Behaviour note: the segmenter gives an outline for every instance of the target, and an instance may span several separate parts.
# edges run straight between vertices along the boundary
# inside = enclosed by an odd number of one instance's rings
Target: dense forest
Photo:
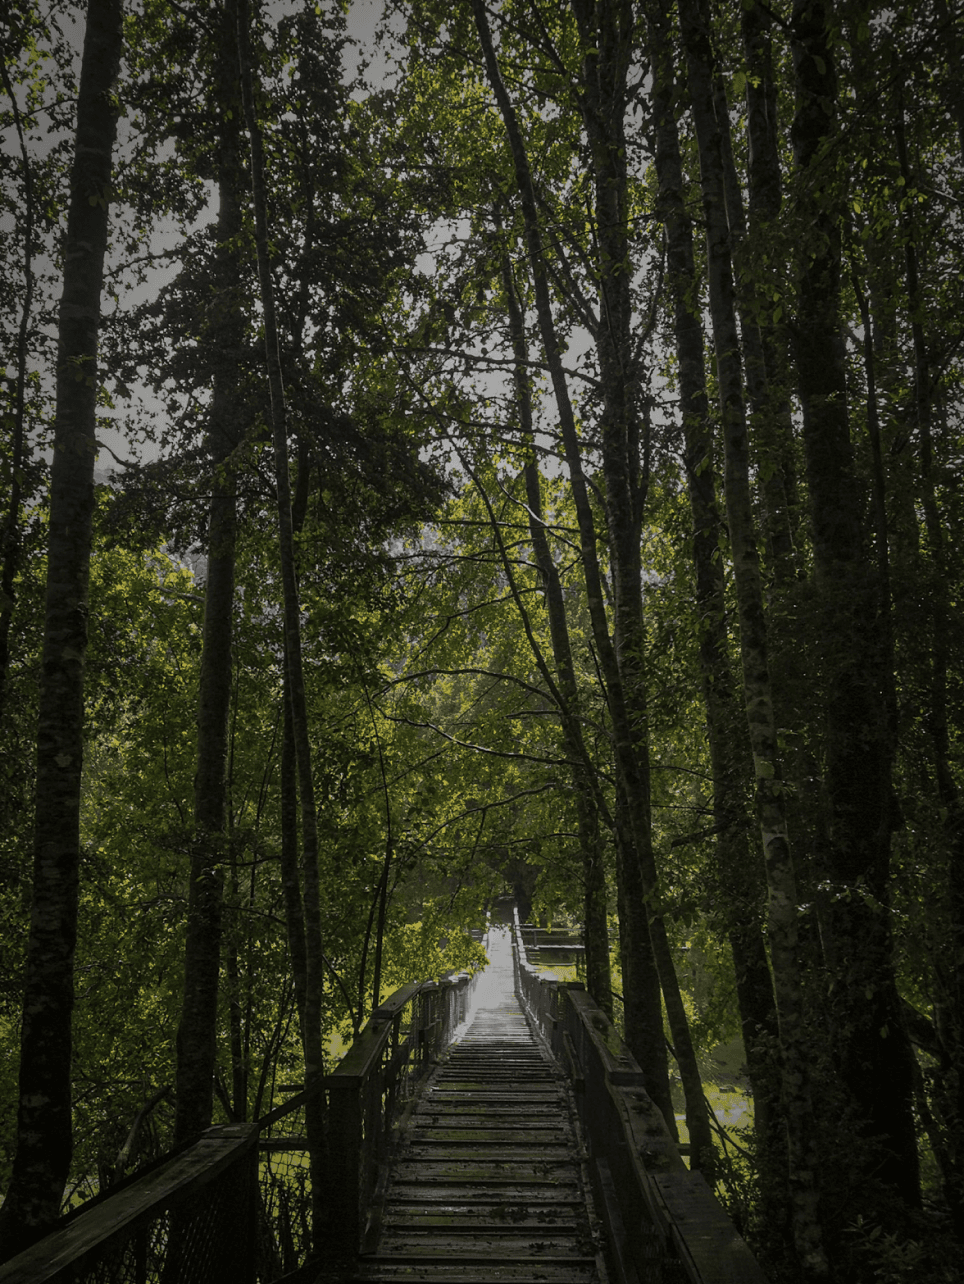
[[[586,986],[624,1034],[671,1129],[683,1108],[691,1153],[774,1281],[958,1281],[964,1236],[964,398],[963,394],[964,18],[958,0],[503,0],[387,0],[376,43],[354,40],[352,11],[334,0],[13,0],[2,13],[0,315],[3,345],[0,630],[0,1259],[32,1241],[71,1203],[218,1120],[258,1119],[291,1083],[310,1087],[395,986],[482,961],[469,933],[505,888],[542,919],[583,924]],[[707,1050],[740,1035],[753,1124],[721,1141],[703,1095]],[[315,1175],[325,1155],[323,1094],[307,1126]]]

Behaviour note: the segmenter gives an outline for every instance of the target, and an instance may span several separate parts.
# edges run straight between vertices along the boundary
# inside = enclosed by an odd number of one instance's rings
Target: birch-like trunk
[[[769,933],[783,1062],[783,1105],[787,1122],[790,1163],[789,1176],[795,1243],[802,1262],[813,1277],[825,1277],[829,1271],[818,1212],[817,1161],[798,952],[797,892],[788,836],[769,671],[762,585],[750,486],[748,438],[725,196],[722,143],[713,99],[713,61],[707,14],[699,0],[679,0],[680,24],[699,152],[711,314],[724,445],[724,486],[739,617],[744,696],[755,774],[757,804],[769,893]]]
[[[27,947],[21,1036],[16,1151],[10,1183],[0,1210],[0,1261],[36,1240],[57,1218],[72,1155],[71,1053],[80,852],[80,808],[84,735],[84,669],[88,635],[88,589],[94,503],[95,434],[98,384],[97,355],[117,113],[115,87],[122,51],[122,5],[119,0],[89,0],[83,51],[58,330],[54,448],[51,476],[47,574],[37,745],[36,808],[30,928]]]

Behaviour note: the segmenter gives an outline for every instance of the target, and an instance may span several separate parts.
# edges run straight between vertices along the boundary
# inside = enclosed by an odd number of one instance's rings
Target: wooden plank
[[[460,1108],[448,1098],[440,1100],[433,1093],[430,1100],[422,1102],[421,1116],[436,1121],[452,1121],[454,1126],[459,1126],[457,1121],[466,1120],[466,1126],[475,1126],[490,1120],[496,1121],[495,1126],[508,1126],[511,1122],[539,1127],[550,1127],[556,1124],[564,1126],[563,1102],[561,1098],[516,1099],[508,1102],[499,1094],[485,1099],[468,1099]]]
[[[640,1284],[639,1277],[632,1260],[629,1242],[610,1168],[606,1160],[601,1158],[594,1162],[598,1195],[604,1221],[606,1226],[610,1260],[616,1271],[617,1284]]]
[[[568,1185],[553,1184],[540,1180],[525,1182],[520,1180],[492,1181],[478,1180],[471,1183],[449,1183],[424,1179],[408,1182],[402,1181],[397,1176],[392,1186],[392,1202],[400,1207],[410,1204],[418,1204],[427,1199],[438,1200],[443,1207],[447,1202],[471,1199],[472,1206],[482,1209],[493,1204],[517,1201],[530,1202],[534,1205],[551,1202],[553,1206],[581,1205],[581,1196],[574,1178]]]
[[[560,1240],[554,1231],[547,1236],[481,1237],[476,1244],[467,1243],[462,1238],[448,1239],[433,1233],[420,1239],[391,1236],[379,1245],[379,1252],[393,1261],[432,1264],[446,1259],[471,1263],[483,1263],[490,1267],[503,1264],[515,1266],[528,1259],[541,1268],[543,1263],[566,1264],[580,1260],[588,1264],[595,1264],[585,1245],[581,1245],[574,1240]]]
[[[678,1252],[692,1279],[700,1284],[767,1284],[766,1278],[745,1242],[738,1234],[723,1209],[698,1173],[656,1175],[653,1179],[667,1208],[671,1223],[673,1240]]]
[[[387,1227],[406,1227],[410,1229],[437,1226],[474,1228],[480,1224],[493,1228],[504,1225],[521,1228],[571,1222],[573,1209],[578,1207],[575,1201],[565,1202],[556,1201],[537,1203],[526,1197],[486,1203],[438,1200],[413,1206],[399,1205],[396,1198],[382,1222]]]
[[[480,1146],[495,1144],[505,1145],[510,1144],[535,1147],[545,1144],[567,1144],[569,1140],[569,1130],[561,1126],[536,1128],[531,1126],[525,1121],[516,1126],[499,1128],[484,1124],[473,1127],[436,1126],[420,1119],[412,1133],[413,1142],[442,1144],[463,1143]]]
[[[417,1263],[400,1263],[395,1260],[375,1258],[361,1258],[359,1264],[358,1279],[373,1282],[382,1281],[386,1284],[408,1284],[415,1281],[425,1281],[429,1284],[493,1284],[493,1279],[503,1284],[595,1284],[597,1278],[594,1264],[568,1262],[564,1264],[544,1261],[516,1263],[508,1262],[469,1264],[455,1262]]]
[[[428,983],[422,982],[413,982],[402,986],[372,1012],[370,1020],[382,1021],[392,1017],[409,1003]]]
[[[577,1181],[573,1166],[564,1160],[551,1165],[548,1160],[491,1159],[470,1164],[463,1159],[444,1159],[434,1158],[421,1162],[402,1153],[394,1169],[396,1179],[402,1181],[422,1180],[447,1182],[492,1182],[505,1177],[514,1183],[525,1181],[558,1183],[564,1186],[575,1186]]]

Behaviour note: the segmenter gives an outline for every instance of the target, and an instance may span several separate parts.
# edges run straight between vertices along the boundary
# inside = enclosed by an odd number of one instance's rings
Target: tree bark
[[[591,762],[584,740],[580,718],[580,699],[569,631],[563,587],[549,544],[544,520],[540,471],[535,455],[531,393],[527,372],[528,354],[523,312],[517,294],[508,256],[503,256],[502,275],[511,341],[516,364],[513,372],[516,405],[523,444],[530,453],[524,472],[529,531],[535,560],[543,587],[551,645],[561,697],[560,718],[566,755],[571,763],[571,775],[583,869],[584,891],[583,927],[588,991],[610,1019],[614,1017],[602,840]]]
[[[237,290],[240,273],[241,192],[242,188],[239,75],[233,33],[236,22],[236,0],[226,0],[222,12],[215,95],[221,128],[218,162],[218,281],[211,308],[218,334],[220,361],[214,374],[208,442],[211,472],[204,615],[198,688],[197,759],[194,792],[195,830],[191,853],[182,1007],[177,1035],[175,1138],[179,1144],[196,1136],[212,1123],[223,900],[223,867],[227,857],[227,775],[237,523],[236,472],[231,455],[239,443],[238,423],[239,351],[243,341],[243,311]]]
[[[931,565],[921,578],[927,586],[926,610],[930,617],[931,665],[927,722],[933,748],[934,771],[942,812],[947,865],[947,905],[950,941],[946,956],[937,969],[937,976],[944,998],[940,1038],[951,1073],[945,1075],[940,1105],[943,1122],[953,1140],[947,1151],[944,1187],[957,1237],[964,1241],[964,807],[952,749],[948,705],[948,683],[952,635],[951,612],[948,599],[949,573],[944,521],[940,510],[934,464],[933,438],[935,389],[924,326],[925,306],[920,285],[919,238],[912,211],[902,214],[907,295],[914,359],[914,405],[919,445],[920,498],[924,521],[925,544]],[[898,93],[895,127],[896,148],[905,190],[910,190],[913,182],[907,147],[902,86]],[[888,631],[889,657],[893,654],[892,638]]]
[[[791,132],[797,179],[799,224],[810,229],[799,265],[795,342],[823,652],[826,659],[827,788],[831,815],[831,890],[826,915],[825,950],[832,980],[832,1015],[839,1067],[871,1147],[866,1162],[913,1207],[919,1203],[919,1176],[913,1109],[913,1056],[904,1028],[895,976],[889,900],[890,846],[893,812],[882,642],[878,613],[879,581],[866,547],[850,430],[840,312],[840,251],[841,201],[831,157],[837,127],[835,59],[830,34],[833,7],[822,0],[795,0],[792,17],[796,109]]]
[[[35,207],[31,162],[18,103],[6,66],[1,66],[0,78],[9,99],[20,149],[24,196],[23,211],[23,252],[22,263],[24,286],[18,327],[15,388],[13,393],[12,436],[10,451],[10,491],[0,543],[0,736],[4,727],[9,675],[9,641],[15,603],[15,581],[20,562],[22,538],[21,526],[23,494],[23,481],[26,462],[25,405],[28,374],[28,336],[32,312],[34,285],[33,254]]]
[[[747,730],[730,662],[720,538],[724,529],[717,505],[713,442],[706,389],[703,337],[691,220],[684,199],[684,182],[674,105],[675,95],[671,30],[668,15],[660,3],[647,6],[660,215],[666,234],[667,278],[673,312],[687,487],[693,524],[693,552],[699,660],[714,794],[714,819],[720,830],[714,874],[726,909],[727,930],[734,961],[741,1024],[754,1100],[754,1126],[761,1152],[769,1153],[772,1172],[787,1171],[785,1137],[776,1117],[779,1089],[770,1052],[778,1036],[773,988],[763,934],[764,877],[750,848],[750,822],[746,794],[752,767]]]
[[[318,837],[306,693],[302,659],[300,611],[295,556],[291,490],[289,474],[287,417],[269,247],[263,142],[254,100],[247,0],[238,0],[237,34],[244,113],[251,146],[251,186],[265,342],[265,360],[270,396],[282,587],[286,674],[290,695],[299,795],[304,878],[304,902],[306,941],[305,1021],[302,1030],[305,1064],[305,1090],[315,1090],[306,1113],[312,1189],[312,1231],[315,1250],[321,1246],[325,1217],[326,1132],[323,1088],[324,1072],[322,1025],[324,966],[321,926]]]
[[[734,240],[741,309],[741,328],[745,338],[758,330],[764,383],[757,394],[750,385],[752,441],[762,466],[765,504],[768,570],[777,588],[798,574],[799,504],[789,383],[786,325],[774,320],[775,308],[761,298],[752,261],[755,246],[764,245],[782,208],[782,179],[778,141],[777,94],[770,37],[771,16],[757,0],[741,5],[741,26],[746,66],[748,166],[748,209],[744,215],[741,189],[735,181],[728,183],[727,212]],[[726,140],[730,129],[724,95],[722,109],[716,113]]]
[[[82,59],[58,333],[58,356],[44,632],[37,744],[37,806],[34,831],[33,882],[21,1033],[17,1148],[10,1185],[0,1212],[0,1259],[9,1257],[37,1239],[57,1217],[72,1154],[71,1085],[72,1019],[80,853],[80,809],[84,732],[84,669],[88,635],[88,588],[93,519],[98,337],[117,116],[115,89],[122,51],[122,5],[119,0],[89,0]]]
[[[552,311],[545,255],[528,159],[516,115],[501,76],[482,0],[471,0],[489,81],[506,127],[525,223],[528,255],[535,296],[537,317],[559,418],[577,518],[588,605],[594,640],[600,656],[612,718],[618,775],[623,778],[634,847],[643,882],[643,903],[634,920],[643,929],[647,913],[655,912],[656,881],[649,825],[649,787],[641,772],[615,646],[610,636],[596,546],[596,533],[582,462],[581,449]],[[653,1100],[664,1101],[669,1097],[665,1052],[651,1039],[642,1065]],[[713,1152],[707,1123],[703,1139],[699,1120],[707,1121],[701,1090],[699,1100],[688,1096],[687,1107],[692,1119],[697,1158]],[[667,960],[664,953],[658,975],[665,994],[677,987],[671,956],[669,972],[664,971]],[[693,1048],[687,1026],[679,1031],[680,1046]],[[660,1019],[654,1011],[647,1016],[648,1029],[658,1028]],[[645,959],[647,941],[641,938],[632,943]],[[678,1016],[683,1001],[667,1005],[674,1016]],[[645,934],[651,949],[656,945],[648,929]]]
[[[623,769],[650,922],[650,932],[668,1020],[685,1095],[692,1168],[704,1172],[712,1183],[715,1157],[701,1077],[659,900],[659,878],[652,842],[646,652],[641,556],[641,529],[647,480],[640,461],[642,430],[638,407],[640,372],[634,348],[629,231],[629,199],[626,136],[627,84],[634,21],[632,5],[625,0],[572,0],[585,55],[582,71],[582,113],[592,157],[599,289],[599,321],[596,343],[603,400],[600,424],[606,512],[613,593],[613,659],[625,703],[625,724],[613,719],[616,738],[627,737]]]
[[[769,931],[783,1063],[784,1107],[788,1131],[790,1166],[789,1178],[796,1248],[804,1265],[813,1277],[827,1277],[829,1270],[818,1211],[817,1159],[797,943],[798,936],[796,883],[788,836],[769,669],[762,585],[750,487],[748,439],[725,193],[722,141],[713,98],[713,57],[706,11],[698,0],[680,0],[679,13],[700,161],[710,303],[724,444],[724,486],[739,617],[744,696],[755,773],[757,805],[769,891]]]

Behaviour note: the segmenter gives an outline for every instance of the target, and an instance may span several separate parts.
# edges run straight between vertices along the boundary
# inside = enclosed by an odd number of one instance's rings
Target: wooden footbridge
[[[0,1268],[0,1284],[108,1281],[112,1284],[256,1284],[573,1284],[767,1284],[754,1258],[699,1175],[689,1172],[642,1083],[642,1074],[615,1030],[580,985],[557,982],[531,968],[517,922],[491,928],[486,942],[491,964],[483,973],[406,986],[379,1008],[327,1082],[330,1131],[328,1225],[322,1254],[292,1269],[272,1239],[258,1177],[273,1154],[305,1148],[304,1138],[291,1133],[302,1097],[256,1124],[214,1127],[197,1143],[84,1208],[39,1244]]]
[[[585,1154],[564,1076],[530,1028],[514,990],[511,939],[506,929],[494,929],[489,936],[490,962],[468,1031],[456,1040],[418,1097],[390,1168],[381,1216],[375,1221],[369,1241],[373,1250],[359,1258],[359,1279],[389,1283],[409,1279],[480,1284],[541,1280],[549,1284],[589,1284],[605,1277],[600,1235],[592,1209]]]

